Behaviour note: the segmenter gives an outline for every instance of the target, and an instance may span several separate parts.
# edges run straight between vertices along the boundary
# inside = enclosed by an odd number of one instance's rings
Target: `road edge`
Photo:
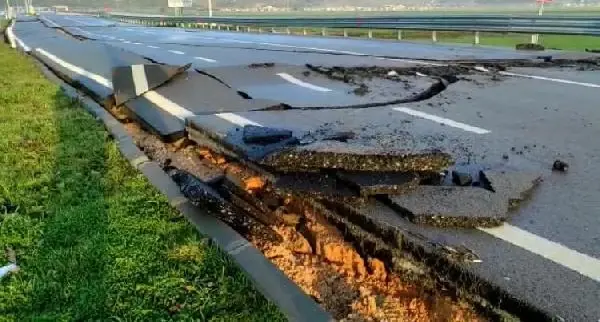
[[[65,95],[80,102],[87,112],[93,115],[98,122],[102,122],[117,144],[121,153],[135,169],[141,172],[157,190],[167,198],[171,206],[178,210],[196,229],[200,233],[209,237],[217,246],[231,257],[234,261],[246,274],[260,293],[277,306],[289,321],[303,321],[310,322],[333,321],[332,317],[273,264],[254,246],[226,224],[195,206],[181,193],[179,187],[158,164],[150,160],[135,144],[132,137],[128,134],[122,124],[96,102],[61,79],[40,62],[34,59],[33,61],[48,80],[60,86]]]

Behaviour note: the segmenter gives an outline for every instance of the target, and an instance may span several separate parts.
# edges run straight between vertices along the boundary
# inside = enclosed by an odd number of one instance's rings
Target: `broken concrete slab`
[[[355,171],[351,172],[343,171],[336,172],[337,177],[359,191],[361,196],[366,196],[388,194],[399,194],[404,193],[416,188],[420,182],[420,178],[416,173],[406,172],[375,172],[371,171],[361,172]]]
[[[541,174],[537,173],[518,172],[494,170],[485,170],[480,173],[483,187],[501,196],[508,204],[510,209],[515,208],[522,201],[528,198],[533,190],[537,187],[542,180]]]
[[[292,137],[292,131],[284,129],[279,129],[275,128],[258,126],[252,125],[246,125],[243,129],[243,139],[244,143],[265,145],[279,142],[285,139],[288,139]]]
[[[394,196],[389,196],[390,205],[395,209],[415,223],[444,227],[492,227],[500,225],[507,219],[508,203],[504,196],[484,189],[471,187],[425,186],[420,186],[410,193]]]
[[[398,172],[421,171],[440,171],[452,164],[452,159],[449,154],[436,150],[421,150],[387,151],[383,149],[356,144],[350,144],[333,141],[319,141],[307,145],[284,149],[270,154],[259,162],[263,165],[284,172],[298,172],[317,169],[335,169],[353,171],[394,171]]]

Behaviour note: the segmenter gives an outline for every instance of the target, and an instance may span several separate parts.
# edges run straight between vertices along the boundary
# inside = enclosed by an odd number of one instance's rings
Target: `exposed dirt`
[[[184,140],[169,144],[163,143],[156,137],[141,130],[137,124],[126,124],[126,129],[150,158],[167,168],[180,167],[200,178],[212,178],[205,173],[207,166],[219,174],[226,173],[226,179],[213,180],[211,184],[233,188],[233,193],[246,193],[236,198],[246,203],[246,207],[241,207],[225,195],[221,208],[229,210],[226,215],[242,217],[237,219],[225,218],[236,230],[243,228],[243,235],[255,245],[280,269],[338,320],[347,321],[484,321],[469,304],[404,282],[400,276],[389,272],[381,260],[369,257],[365,258],[349,243],[345,241],[343,235],[320,216],[302,207],[290,196],[281,196],[270,188],[265,178],[235,162],[210,150],[193,145]],[[263,211],[262,216],[277,216],[276,224],[266,226],[243,214],[254,211]],[[224,183],[239,185],[238,190]],[[246,223],[245,228],[237,226],[241,221]],[[274,232],[279,238],[273,238],[269,234]]]

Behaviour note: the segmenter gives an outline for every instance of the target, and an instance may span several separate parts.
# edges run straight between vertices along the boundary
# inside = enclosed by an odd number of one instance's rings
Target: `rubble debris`
[[[504,160],[508,160],[509,159],[509,155],[505,153],[504,153],[502,157]]]
[[[248,144],[253,144],[266,145],[280,142],[284,140],[292,137],[292,131],[289,130],[251,125],[246,125],[243,129],[243,141]]]
[[[271,62],[267,62],[265,63],[253,63],[248,65],[249,68],[267,68],[274,67],[275,65],[275,63]]]
[[[455,185],[460,186],[469,186],[473,183],[473,179],[471,175],[468,173],[456,171],[452,171],[452,181]]]
[[[442,227],[463,227],[470,228],[499,226],[506,220],[508,211],[508,201],[500,195],[484,189],[469,187],[425,186],[420,186],[413,191],[402,195],[390,196],[391,206],[413,222],[419,224],[424,224]]]
[[[389,77],[394,77],[399,76],[398,72],[394,70],[392,70],[388,72],[387,75]]]
[[[508,203],[509,210],[516,208],[520,202],[528,198],[534,188],[538,186],[542,179],[541,175],[536,173],[532,173],[513,171],[483,170],[480,174],[482,185],[483,188],[495,193]]]
[[[298,172],[317,169],[335,169],[351,171],[367,171],[408,172],[412,171],[427,172],[439,172],[453,163],[451,156],[438,150],[417,150],[395,151],[391,152],[356,144],[351,144],[334,141],[318,141],[307,145],[284,149],[270,154],[259,161],[262,165],[270,167],[278,171],[287,172]]]
[[[250,177],[243,180],[244,187],[243,187],[245,191],[250,191],[250,192],[262,189],[265,185],[266,183],[264,179],[258,176],[253,176],[255,177]]]
[[[355,139],[356,135],[354,132],[350,131],[344,131],[340,132],[336,132],[323,138],[323,140],[329,140],[342,142],[346,143],[349,140]]]
[[[560,160],[556,160],[553,164],[553,170],[555,171],[566,172],[568,169],[569,165],[565,162]]]
[[[553,57],[554,56],[548,55],[546,56],[538,56],[537,59],[540,59],[547,63],[552,61]]]
[[[302,72],[303,76],[307,77],[311,75],[311,72],[309,71],[304,71]]]
[[[515,47],[516,50],[520,50],[537,51],[541,51],[545,50],[545,47],[539,44],[527,43],[520,43],[522,44],[517,44]]]
[[[353,171],[355,172],[338,171],[336,174],[338,178],[348,184],[352,187],[358,190],[361,196],[365,196],[389,194],[400,194],[416,188],[419,184],[420,178],[415,172],[377,172],[369,171],[363,172]]]
[[[585,48],[585,52],[594,53],[600,53],[600,49],[593,49]]]
[[[202,182],[191,174],[185,171],[176,169],[171,169],[168,173],[178,186],[185,197],[193,204],[202,208],[216,216],[222,220],[244,236],[253,236],[262,238],[266,241],[273,242],[281,242],[280,237],[268,227],[261,224],[251,217],[244,215],[242,209],[237,208],[233,205],[225,200],[217,191]]]

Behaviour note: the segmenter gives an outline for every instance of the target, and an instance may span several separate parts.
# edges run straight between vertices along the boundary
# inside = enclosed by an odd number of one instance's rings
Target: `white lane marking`
[[[125,41],[125,39],[121,38],[116,39],[120,41]]]
[[[293,84],[303,87],[316,91],[323,92],[329,92],[333,91],[331,89],[315,85],[308,83],[294,77],[293,76],[286,73],[278,73],[276,74],[285,80]]]
[[[131,44],[131,41],[124,40],[126,41],[121,41],[126,44]]]
[[[141,45],[143,44],[138,42],[134,42],[132,44],[137,45]]]
[[[214,115],[220,118],[242,127],[246,125],[262,126],[261,124],[257,123],[239,115],[232,113],[220,113]]]
[[[142,96],[144,97],[153,103],[174,116],[184,121],[188,118],[194,116],[194,113],[186,109],[174,102],[168,99],[154,91],[149,91]]]
[[[185,121],[185,118],[195,116],[192,112],[166,98],[154,91],[149,91],[142,95],[151,102],[176,117]],[[40,48],[36,48],[35,50],[60,65],[82,76],[84,76],[108,88],[113,88],[112,82],[101,76],[87,71],[78,66],[73,65],[50,53]]]
[[[225,41],[237,43],[248,44],[250,44],[254,42],[248,41],[239,40],[233,39],[222,39]]]
[[[464,130],[465,131],[472,132],[478,134],[486,134],[491,132],[491,131],[452,120],[412,109],[403,107],[396,107],[392,109],[394,110],[408,114],[417,117],[430,120],[436,122]]]
[[[500,227],[490,228],[477,228],[497,238],[498,238],[536,254],[579,273],[600,283],[600,260],[568,248],[558,243],[548,240],[514,226],[506,223]]]
[[[34,49],[39,53],[53,61],[76,73],[80,75],[88,78],[108,88],[112,88],[113,85],[111,81],[101,76],[87,71],[77,66],[73,65],[50,53],[40,48]]]
[[[151,45],[147,45],[148,48],[159,49],[160,47],[155,46]]]
[[[135,31],[132,29],[128,28],[124,28],[124,30],[131,31]]]
[[[559,83],[576,85],[594,88],[600,88],[600,84],[573,81],[569,80],[553,78],[540,76],[531,75],[515,73],[503,71],[500,71],[499,74],[510,76],[520,77],[533,79],[540,80],[550,81]]]
[[[134,85],[134,88],[136,95],[140,95],[148,91],[149,87],[144,65],[138,64],[136,65],[132,65],[131,67],[132,77]]]
[[[180,55],[184,55],[185,53],[181,51],[173,50],[168,50],[169,52]]]
[[[116,38],[117,37],[110,36],[106,36],[108,39],[115,40]]]
[[[216,63],[217,61],[213,59],[201,57],[200,56],[197,56],[193,58],[195,59],[205,61],[211,63]]]

